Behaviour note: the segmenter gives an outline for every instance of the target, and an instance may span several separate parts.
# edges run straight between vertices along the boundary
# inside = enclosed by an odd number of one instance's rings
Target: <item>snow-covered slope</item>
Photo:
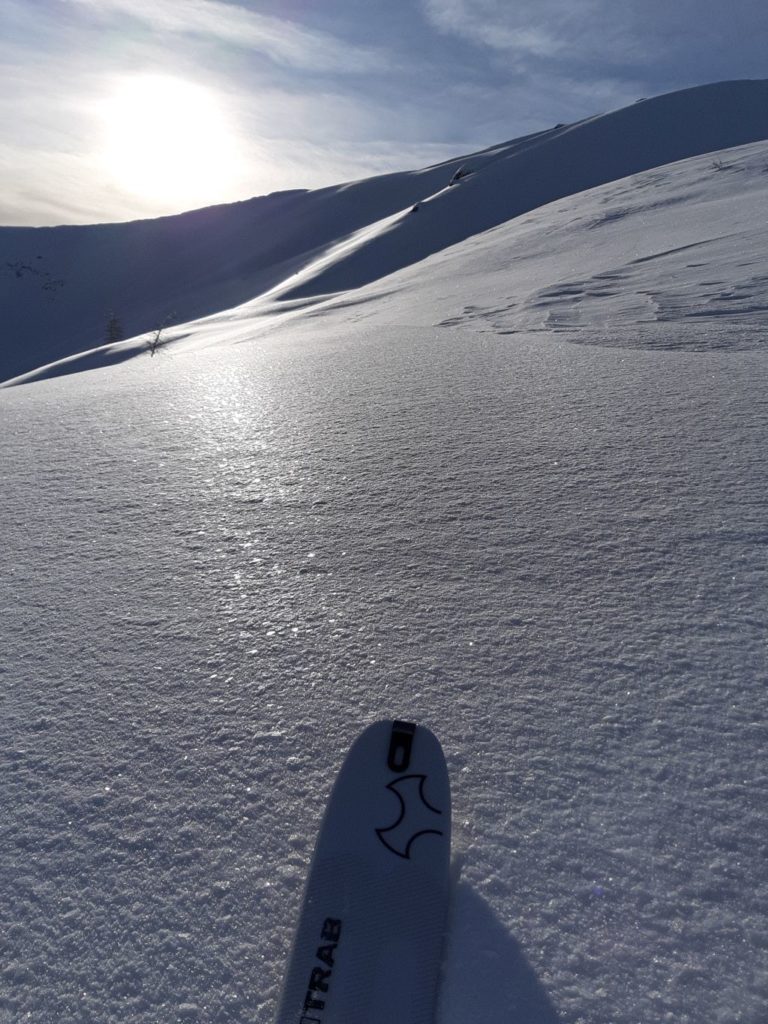
[[[765,321],[768,310],[768,225],[761,212],[768,207],[768,141],[681,161],[562,199],[460,243],[368,285],[329,294],[313,293],[316,282],[357,253],[365,261],[367,249],[381,238],[382,224],[361,231],[251,302],[163,332],[163,351],[236,344],[282,330],[324,316],[344,330],[348,323],[464,328],[505,335],[530,331],[562,336],[575,343],[685,350],[762,348],[766,342]],[[147,335],[76,355],[14,379],[22,383],[117,363],[147,352]],[[403,220],[397,214],[382,231]]]
[[[169,218],[118,225],[0,230],[0,305],[3,335],[0,344],[0,381],[105,343],[110,315],[118,317],[125,338],[227,309],[281,285],[284,297],[298,299],[359,287],[552,200],[656,166],[768,137],[768,81],[746,81],[709,85],[642,101],[622,110],[533,135],[424,170],[393,174],[312,192],[289,192]],[[470,173],[449,185],[459,167]]]
[[[723,349],[764,349],[768,343],[768,219],[768,141],[674,163],[563,199],[480,235],[374,285],[306,308],[331,317],[337,307],[363,321],[471,329],[505,336],[534,331],[582,344],[684,351]],[[280,297],[274,303],[253,304],[210,321],[211,327],[232,317],[280,310]]]
[[[186,336],[149,357],[0,392],[4,518],[0,554],[0,1019],[135,1024],[270,1024],[321,807],[346,748],[363,725],[390,714],[425,722],[444,742],[454,795],[456,881],[438,1024],[512,1019],[520,1024],[763,1024],[768,997],[768,813],[766,805],[768,566],[768,355],[765,349],[767,142],[669,164],[552,202],[357,288],[327,296],[316,285],[343,250],[296,276],[306,295],[287,298],[285,288],[178,329]],[[361,251],[381,234],[375,225],[346,245]]]

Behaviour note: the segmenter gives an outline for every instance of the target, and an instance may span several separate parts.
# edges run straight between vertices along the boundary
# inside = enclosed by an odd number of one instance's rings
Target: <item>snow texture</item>
[[[389,715],[422,722],[438,734],[447,755],[454,797],[454,894],[438,1024],[499,1020],[536,1024],[764,1024],[768,1002],[768,824],[766,806],[768,552],[767,142],[755,142],[622,176],[596,133],[592,160],[606,159],[606,184],[558,199],[446,245],[438,199],[369,216],[247,303],[174,328],[154,359],[135,338],[118,351],[141,357],[1,391],[3,542],[0,548],[0,808],[0,1018],[1,1024],[271,1022],[322,806],[347,748],[364,725]],[[436,237],[428,255],[386,275],[391,236],[417,230]],[[676,93],[681,135],[695,137],[697,121]],[[446,183],[451,192],[479,187],[481,171],[452,184]],[[507,186],[486,168],[488,202]],[[731,85],[712,90],[727,114]]]

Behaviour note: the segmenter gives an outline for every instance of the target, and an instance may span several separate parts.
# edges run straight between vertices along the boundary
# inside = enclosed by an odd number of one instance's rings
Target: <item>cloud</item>
[[[277,81],[268,68],[250,69],[247,81],[205,67],[194,46],[173,51],[156,34],[133,42],[128,51],[117,54],[94,44],[91,59],[83,60],[84,42],[71,35],[59,51],[40,53],[32,50],[0,61],[0,76],[6,87],[0,90],[0,224],[41,224],[115,221],[173,213],[190,206],[204,206],[292,188],[321,187],[389,171],[419,166],[454,155],[455,145],[431,143],[422,126],[423,113],[404,100],[402,105],[379,104],[371,97],[341,87],[344,80],[315,82],[312,88],[300,88],[300,83]],[[172,198],[150,198],[131,193],[105,163],[105,104],[123,85],[156,69],[205,89],[221,110],[240,156],[236,176],[191,199],[181,191]]]
[[[159,72],[203,86],[215,98],[244,157],[245,171],[236,184],[201,198],[201,203],[228,201],[282,188],[318,186],[383,171],[412,167],[493,144],[560,121],[572,121],[671,89],[727,78],[764,77],[768,8],[764,0],[731,0],[725,9],[713,0],[481,0],[420,0],[423,18],[413,18],[414,0],[326,0],[321,4],[277,0],[0,0],[0,221],[16,223],[118,219],[172,211],[124,194],[103,170],[104,126],[99,107],[128,77]],[[295,21],[281,16],[288,6]]]
[[[106,18],[117,15],[127,17],[143,23],[156,32],[199,37],[261,52],[276,63],[305,71],[345,73],[367,73],[375,69],[384,70],[389,64],[383,52],[367,47],[353,47],[324,32],[308,29],[288,20],[251,11],[239,5],[210,0],[68,0],[70,5],[88,10],[91,14]]]
[[[513,5],[504,0],[421,0],[424,14],[436,30],[484,47],[512,62],[512,69],[522,74],[536,67],[544,67],[552,74],[594,79],[609,76],[619,79],[643,77],[665,88],[723,78],[765,75],[765,40],[768,27],[768,11],[763,0],[733,0],[725,6],[718,0],[624,0],[517,0]]]
[[[56,149],[30,149],[25,146],[0,144],[0,226],[101,222],[127,219],[125,196],[117,189],[94,175],[90,154],[79,156]],[[135,201],[128,216],[139,217],[157,216],[158,212],[152,204]]]
[[[540,56],[549,56],[560,50],[563,44],[547,23],[550,19],[546,17],[532,18],[524,5],[516,5],[512,8],[494,0],[424,0],[424,8],[428,18],[437,29],[457,35],[495,50]],[[545,2],[544,6],[554,6]]]

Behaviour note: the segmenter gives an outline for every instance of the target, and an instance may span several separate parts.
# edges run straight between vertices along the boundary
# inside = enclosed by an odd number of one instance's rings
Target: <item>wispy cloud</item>
[[[388,62],[383,53],[371,47],[352,47],[327,33],[306,28],[288,20],[255,12],[238,5],[209,0],[67,0],[72,6],[86,9],[93,15],[104,17],[119,15],[144,23],[155,32],[202,38],[260,52],[275,62],[305,71],[344,73],[362,73],[385,68]]]
[[[0,180],[2,184],[0,195],[0,225],[17,225],[105,222],[125,219],[125,196],[117,189],[94,174],[91,154],[76,155],[53,148],[48,149],[0,144]],[[130,212],[135,218],[157,216],[159,211],[151,204],[135,201]]]
[[[493,144],[560,121],[571,121],[629,103],[641,96],[723,78],[764,77],[768,8],[761,0],[593,0],[321,0],[9,0],[0,0],[0,223],[38,223],[150,216],[183,208],[186,198],[161,206],[125,192],[105,165],[105,102],[130,79],[157,72],[204,88],[216,103],[242,158],[241,176],[193,200],[199,206],[286,188],[319,186],[392,169],[412,167]]]
[[[435,27],[445,32],[452,33],[495,50],[540,56],[549,56],[558,52],[563,44],[558,31],[553,31],[552,19],[541,11],[538,17],[531,17],[531,12],[525,9],[525,5],[512,5],[500,3],[496,0],[424,0],[423,6],[428,17]],[[553,6],[545,0],[544,7]]]
[[[765,68],[765,40],[768,29],[768,11],[763,0],[732,0],[727,6],[715,0],[625,0],[518,0],[513,4],[505,0],[422,0],[422,8],[429,22],[440,32],[483,46],[511,60],[516,71],[523,73],[538,65],[545,65],[549,74],[599,78],[610,73],[621,79],[645,76],[656,80],[665,75],[664,84],[713,80],[728,74],[727,67],[742,67],[741,77]]]
[[[181,56],[155,35],[132,43],[126,52],[111,53],[109,46],[95,47],[91,58],[83,60],[83,41],[72,35],[60,51],[42,54],[34,50],[16,53],[16,60],[0,58],[0,196],[0,224],[77,223],[157,216],[195,206],[231,201],[291,188],[321,187],[392,170],[419,166],[451,156],[456,146],[431,143],[423,128],[420,111],[409,102],[395,108],[342,88],[340,80],[315,81],[311,89],[298,89],[289,77],[285,87],[263,68],[252,71],[245,82],[203,65],[197,47],[181,47]],[[237,173],[215,191],[188,198],[182,187],[173,199],[154,199],[130,193],[104,163],[105,131],[104,104],[121,85],[155,69],[203,87],[221,110],[240,155]]]

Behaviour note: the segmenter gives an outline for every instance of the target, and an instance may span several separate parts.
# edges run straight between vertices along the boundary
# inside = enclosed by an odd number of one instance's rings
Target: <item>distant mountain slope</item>
[[[537,333],[553,343],[674,352],[765,352],[768,347],[768,224],[762,212],[768,209],[768,139],[712,154],[703,154],[634,175],[558,200],[471,238],[371,285],[317,302],[289,321],[292,334],[303,320],[332,324],[340,336],[347,322],[362,333],[373,325],[421,328],[436,337],[446,331],[522,337]],[[255,328],[261,309],[280,308],[280,303],[255,303],[230,313],[232,330],[243,330],[236,317],[250,311]],[[209,329],[207,321],[190,327],[191,335]],[[219,330],[224,343],[227,314],[221,314]]]
[[[335,260],[283,295],[286,299],[307,297],[359,287],[549,202],[643,171],[679,160],[768,138],[768,81],[725,83],[691,89],[648,100],[538,137],[534,144],[512,153],[499,153],[499,159],[458,183],[458,188],[444,188],[418,205],[418,215],[400,218]]]
[[[149,331],[166,321],[180,323],[236,306],[273,287],[341,239],[378,220],[410,206],[448,182],[466,159],[461,158],[421,170],[389,174],[313,191],[296,190],[161,218],[109,225],[38,228],[0,227],[0,381],[65,356],[105,343],[110,315],[116,314],[126,338]],[[471,157],[482,165],[503,153],[517,152],[537,136],[529,136]]]
[[[281,348],[322,336],[363,338],[371,332],[422,332],[439,344],[455,329],[470,342],[475,334],[529,337],[538,334],[549,342],[682,353],[765,350],[768,307],[768,226],[762,213],[768,206],[768,139],[671,163],[556,200],[359,288],[285,301],[281,286],[249,302],[164,331],[163,349],[178,357],[206,355],[206,349],[217,349],[225,361],[245,342]],[[6,383],[5,387],[110,366],[148,352],[146,335],[102,346],[42,366]],[[382,232],[382,221],[307,268],[301,277],[308,281],[356,248],[359,253]]]
[[[321,190],[288,192],[171,217],[114,225],[0,230],[0,381],[104,342],[110,313],[117,315],[126,338],[151,330],[167,319],[176,324],[230,308],[273,289],[281,299],[306,299],[364,285],[555,199],[675,161],[768,138],[768,81],[743,81],[709,85],[673,93],[568,126],[561,126],[419,171],[390,174]],[[468,173],[450,184],[459,167]]]

